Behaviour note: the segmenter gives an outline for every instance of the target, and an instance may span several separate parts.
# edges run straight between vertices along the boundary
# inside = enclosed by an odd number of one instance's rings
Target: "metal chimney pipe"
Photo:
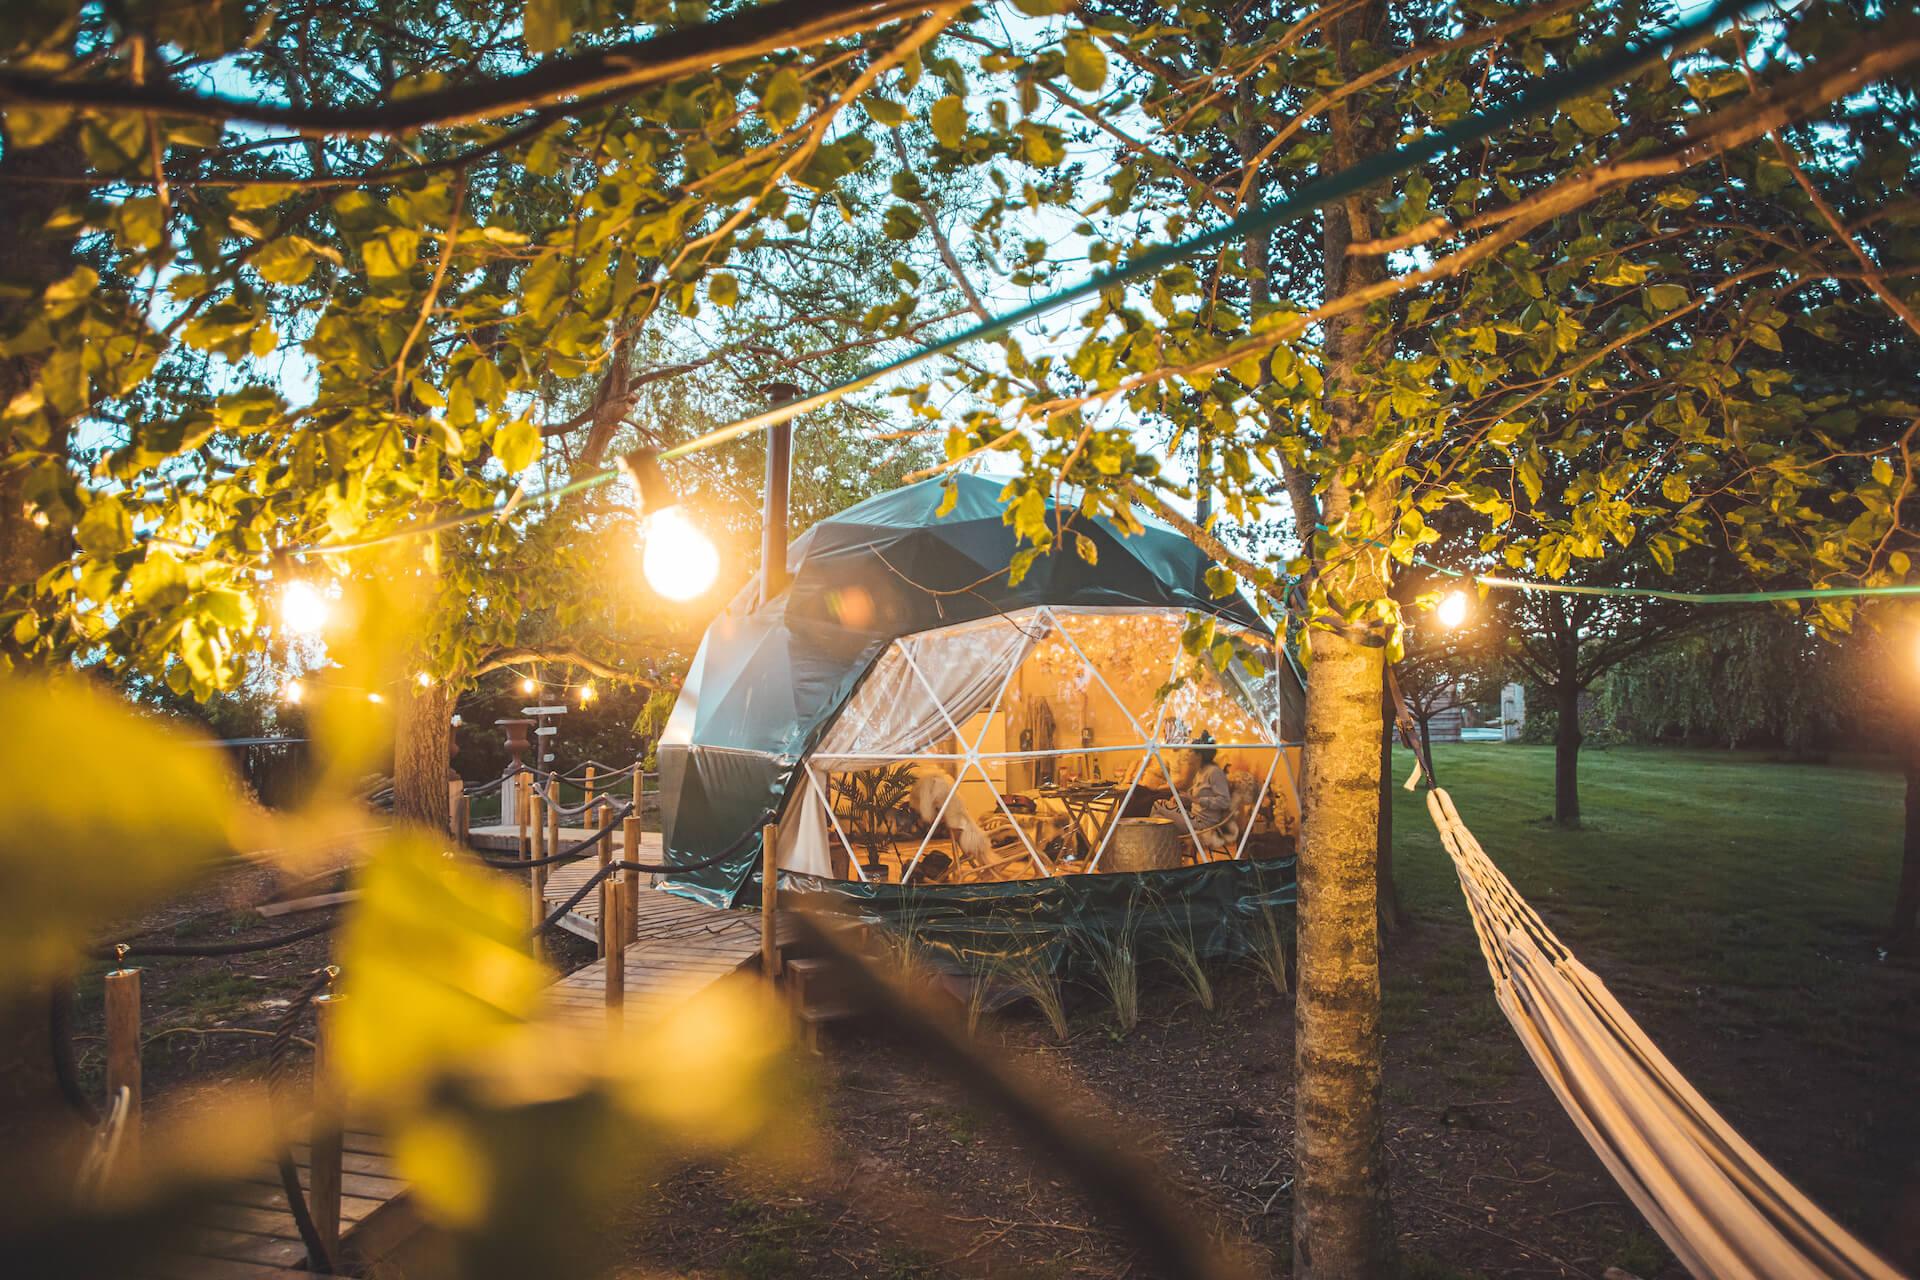
[[[761,603],[767,603],[786,589],[789,581],[787,566],[792,425],[790,420],[768,427],[763,519]],[[770,382],[760,389],[774,408],[799,397],[800,387],[789,382]]]

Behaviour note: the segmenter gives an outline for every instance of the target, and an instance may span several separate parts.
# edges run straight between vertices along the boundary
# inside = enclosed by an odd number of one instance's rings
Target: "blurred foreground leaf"
[[[397,833],[378,846],[361,877],[361,898],[342,933],[338,953],[346,978],[339,1022],[341,1079],[350,1096],[367,1105],[398,1104],[421,1099],[436,1078],[501,1051],[504,1042],[529,1021],[552,974],[531,955],[524,927],[523,895],[502,878],[444,854],[430,836]]]
[[[72,967],[82,949],[112,923],[185,884],[215,859],[233,852],[241,795],[219,752],[76,679],[48,681],[0,677],[0,777],[6,777],[11,801],[6,823],[0,825],[0,989],[13,989]]]

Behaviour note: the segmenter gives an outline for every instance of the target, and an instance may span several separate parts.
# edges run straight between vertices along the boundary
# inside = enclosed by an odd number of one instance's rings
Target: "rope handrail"
[[[286,1070],[286,1058],[294,1037],[294,1028],[301,1016],[310,1009],[315,997],[331,986],[340,971],[333,964],[316,969],[275,1025],[268,1055],[266,1079],[270,1104],[277,1107]],[[283,1192],[301,1239],[308,1251],[308,1272],[331,1275],[335,1270],[334,1261],[312,1217],[306,1191],[301,1184],[290,1145],[283,1143],[275,1156]]]
[[[526,776],[579,785],[584,781],[584,770],[590,765],[598,769],[605,767],[607,771],[595,775],[596,786],[633,777],[637,769],[642,779],[658,779],[658,771],[639,770],[640,760],[617,769],[601,765],[598,761],[590,760],[565,773],[552,771],[544,773],[524,764],[517,769],[510,768],[494,779],[464,785],[463,794],[469,797],[485,795],[499,790],[511,780]]]
[[[598,869],[561,904],[548,915],[534,933],[557,924],[606,879],[615,873],[629,871],[637,873],[661,875],[702,869],[716,865],[738,855],[741,841],[722,853],[697,862],[673,865],[644,863],[622,859],[612,860]]]
[[[612,810],[605,824],[595,829],[584,839],[537,859],[500,858],[481,855],[481,861],[487,866],[504,870],[524,870],[551,865],[558,862],[575,861],[587,856],[587,851],[596,845],[633,811],[631,803],[609,802]]]
[[[131,957],[180,957],[209,958],[246,954],[273,949],[320,935],[337,927],[340,921],[331,920],[267,939],[205,944],[115,943],[90,948],[88,954],[97,959],[119,959]]]

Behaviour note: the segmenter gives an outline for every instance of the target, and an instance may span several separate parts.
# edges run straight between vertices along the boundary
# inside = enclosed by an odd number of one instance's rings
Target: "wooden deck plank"
[[[285,1270],[302,1268],[306,1259],[305,1246],[297,1240],[242,1231],[209,1227],[197,1231],[187,1256],[200,1256],[261,1264]]]
[[[625,999],[629,1011],[653,1012],[757,962],[760,947],[759,916],[723,910],[660,891],[644,891],[635,905],[636,935],[624,951]],[[304,1265],[305,1253],[274,1167],[265,1166],[222,1202],[210,1207],[190,1249],[167,1260],[164,1276],[152,1267],[157,1280],[272,1280]],[[361,1225],[381,1220],[384,1209],[406,1193],[406,1182],[398,1177],[384,1141],[376,1134],[354,1129],[343,1137],[342,1246],[350,1248]],[[570,1027],[605,1023],[604,962],[597,961],[555,982],[544,995],[545,1015]],[[546,884],[549,910],[564,901],[598,869],[595,858],[556,868]],[[598,894],[591,894],[563,922],[588,938],[597,934]],[[310,1185],[307,1146],[301,1143],[293,1149],[302,1187]],[[650,860],[659,856],[657,833],[642,848]]]

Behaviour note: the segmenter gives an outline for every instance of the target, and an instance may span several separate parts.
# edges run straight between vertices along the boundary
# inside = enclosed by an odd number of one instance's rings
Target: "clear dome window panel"
[[[914,714],[925,702],[906,654],[897,642],[881,654],[822,742],[817,754],[837,756],[873,756],[902,754],[920,745],[914,740],[930,728],[924,713]]]
[[[1279,703],[1270,650],[1263,656],[1261,650],[1249,648],[1236,653],[1225,671],[1216,669],[1208,657],[1193,658],[1182,653],[1164,703],[1165,718],[1162,736],[1166,741],[1189,742],[1206,733],[1219,743],[1271,744],[1277,740]],[[1242,658],[1255,664],[1250,671]]]
[[[1127,627],[1131,619],[1154,616],[1123,613],[1065,616],[1055,610],[1056,625],[1044,639],[1035,643],[1019,668],[1004,700],[1006,721],[1005,740],[1009,751],[1036,753],[1028,784],[1042,786],[1062,781],[1063,761],[1078,753],[1098,755],[1111,748],[1135,748],[1153,733],[1157,715],[1151,694],[1165,680],[1169,651],[1163,647],[1158,657],[1158,676],[1151,669],[1125,676],[1118,687],[1091,657],[1082,639],[1098,648],[1103,642],[1095,637],[1117,635],[1112,626]],[[1150,626],[1130,632],[1150,645],[1162,628]]]
[[[1149,734],[1158,717],[1159,696],[1171,677],[1185,615],[1170,611],[1094,610],[1054,611],[1068,656],[1062,664],[1070,669],[1085,667],[1084,681],[1121,713],[1120,723],[1138,726],[1133,736],[1137,739]]]
[[[900,643],[915,675],[919,697],[929,703],[946,725],[952,749],[962,755],[977,751],[990,740],[1007,688],[1023,656],[1044,628],[1044,609],[1004,616],[905,638]]]

